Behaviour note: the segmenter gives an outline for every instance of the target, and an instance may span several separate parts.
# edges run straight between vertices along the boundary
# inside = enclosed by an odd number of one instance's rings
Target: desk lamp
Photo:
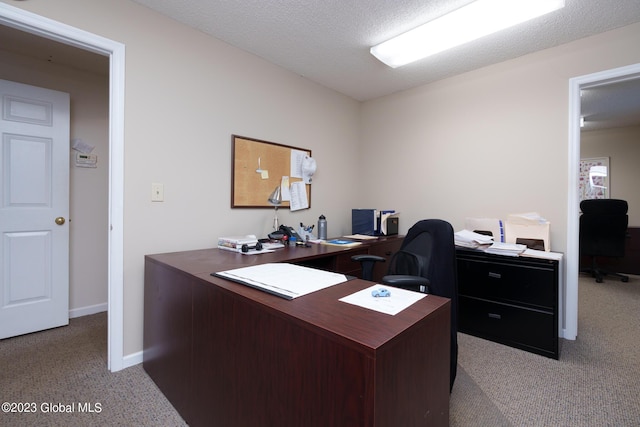
[[[277,211],[278,207],[282,204],[282,198],[281,187],[277,186],[270,195],[268,199],[268,203],[274,206],[275,210],[274,218],[273,223],[273,227],[276,232],[279,228],[279,224],[277,215]]]

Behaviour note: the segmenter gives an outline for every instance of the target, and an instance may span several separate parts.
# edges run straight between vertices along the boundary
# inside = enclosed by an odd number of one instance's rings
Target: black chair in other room
[[[589,273],[595,278],[597,283],[602,283],[604,276],[608,275],[618,277],[625,283],[629,280],[628,276],[605,270],[598,265],[597,260],[601,257],[609,257],[620,258],[625,256],[625,242],[627,237],[628,217],[628,204],[626,200],[612,199],[591,199],[580,202],[581,215],[580,220],[579,241],[580,255],[589,257],[591,261],[590,266],[580,271]]]
[[[458,352],[457,333],[458,292],[456,258],[453,227],[447,222],[439,219],[428,219],[419,221],[410,228],[402,243],[399,251],[392,256],[387,275],[383,277],[382,282],[386,285],[441,296],[451,299],[451,329],[450,391],[453,386],[457,371],[457,356]],[[356,255],[351,258],[361,263],[362,267],[362,278],[371,280],[373,268],[376,262],[385,260],[384,258],[368,255]]]

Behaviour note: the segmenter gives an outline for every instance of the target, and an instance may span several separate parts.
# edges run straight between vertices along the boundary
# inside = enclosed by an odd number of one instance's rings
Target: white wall
[[[107,277],[107,252],[108,198],[107,193],[108,179],[108,71],[105,67],[105,75],[99,75],[41,60],[14,54],[0,48],[0,78],[3,79],[70,93],[70,138],[81,138],[86,142],[96,147],[93,152],[98,155],[98,166],[94,169],[75,168],[72,156],[70,174],[70,259],[69,308],[72,315],[87,314],[87,311],[106,310],[108,288]]]
[[[626,200],[629,204],[629,226],[640,227],[640,193],[637,188],[640,181],[640,142],[640,126],[625,127],[590,131],[581,133],[581,158],[609,157],[610,163],[610,181],[611,197]]]
[[[279,216],[282,223],[314,223],[321,213],[328,217],[330,233],[337,235],[350,231],[350,200],[357,189],[350,184],[357,175],[356,170],[359,129],[359,103],[169,19],[127,0],[99,1],[52,0],[45,2],[5,2],[12,5],[122,43],[126,46],[125,104],[124,297],[124,354],[129,355],[142,350],[143,320],[143,270],[145,254],[212,247],[220,235],[251,233],[265,235],[272,225],[273,209],[231,209],[231,135],[236,134],[311,149],[318,164],[312,191],[311,209],[292,213],[280,209]],[[164,183],[165,203],[151,203],[151,182]]]

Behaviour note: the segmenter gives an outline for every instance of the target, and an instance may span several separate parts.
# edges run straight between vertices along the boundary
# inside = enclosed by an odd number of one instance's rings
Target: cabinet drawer
[[[361,268],[360,263],[352,260],[351,257],[355,255],[363,254],[367,254],[368,250],[365,248],[351,251],[345,253],[337,255],[335,261],[335,271],[346,274],[352,274],[355,272],[359,277]]]
[[[460,296],[459,301],[459,331],[549,357],[558,359],[558,334],[556,317],[552,311],[537,310],[523,307]]]
[[[370,250],[370,254],[380,256],[386,258],[388,261],[394,253],[398,251],[402,242],[401,238],[396,240],[388,241],[379,243],[371,246]]]
[[[372,245],[369,253],[373,255],[384,257],[387,262],[379,262],[375,264],[373,274],[373,281],[377,282],[381,282],[383,277],[388,273],[389,263],[392,256],[399,250],[402,243],[402,239],[398,239],[382,242],[375,245]]]
[[[523,264],[515,265],[508,262],[486,261],[457,258],[458,271],[459,293],[463,295],[470,296],[507,303],[512,303],[551,309],[555,308],[557,271],[550,265]]]

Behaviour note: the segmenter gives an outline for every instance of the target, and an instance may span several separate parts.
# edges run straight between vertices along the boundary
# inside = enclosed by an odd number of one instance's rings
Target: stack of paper
[[[218,240],[218,248],[231,251],[240,252],[243,245],[254,246],[258,243],[258,238],[254,235],[247,235],[243,236],[236,236],[220,237]]]
[[[469,248],[478,248],[482,246],[491,245],[493,242],[493,237],[485,235],[464,229],[464,230],[459,231],[454,234],[455,244],[457,246]]]
[[[485,252],[493,254],[503,255],[510,256],[518,256],[522,253],[527,249],[526,245],[510,243],[494,242],[492,245],[485,249]]]
[[[505,241],[504,229],[504,225],[502,219],[492,218],[466,218],[465,223],[465,228],[468,230],[472,230],[477,231],[479,230],[491,232],[491,234],[494,238],[495,241],[501,242]]]
[[[527,249],[519,255],[519,256],[537,258],[555,260],[561,261],[564,254],[555,252],[536,250],[531,249]]]
[[[211,273],[211,275],[223,278],[279,296],[286,299],[292,299],[347,281],[345,275],[287,263],[268,263]]]
[[[374,240],[380,238],[377,236],[366,235],[360,234],[354,234],[350,235],[347,235],[343,237],[350,239],[370,240]]]

